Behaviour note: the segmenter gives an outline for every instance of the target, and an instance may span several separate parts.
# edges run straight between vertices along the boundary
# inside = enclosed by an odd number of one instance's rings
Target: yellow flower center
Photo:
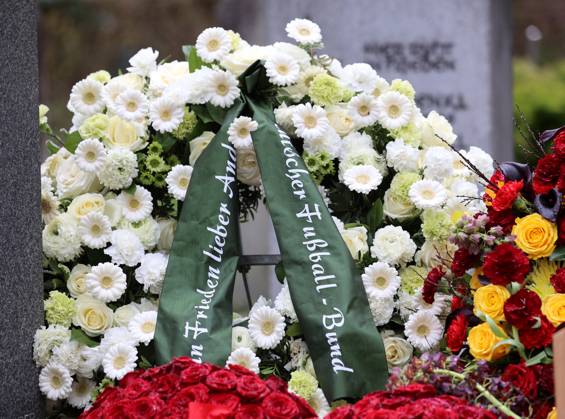
[[[212,52],[216,51],[220,48],[220,44],[219,40],[215,39],[211,39],[208,43],[207,46],[208,50]]]
[[[238,130],[238,135],[242,138],[246,138],[250,133],[248,129],[244,127],[243,127]]]
[[[311,129],[316,127],[317,123],[317,119],[313,116],[311,115],[307,115],[304,119],[304,123],[306,127]]]
[[[388,109],[388,115],[393,118],[397,118],[400,114],[400,107],[396,105],[391,105]]]
[[[161,111],[160,116],[160,117],[163,121],[167,121],[171,120],[172,116],[172,112],[168,109]]]
[[[224,96],[228,93],[229,89],[228,86],[224,83],[221,83],[217,85],[216,90],[219,95]]]
[[[429,327],[425,325],[419,325],[416,330],[419,336],[427,336],[429,333]]]
[[[301,36],[308,36],[312,33],[309,32],[311,31],[306,28],[300,28],[299,31],[298,31]]]
[[[62,387],[62,381],[60,376],[59,375],[55,375],[51,377],[51,386],[57,389],[61,387]]]
[[[435,193],[431,190],[424,190],[421,194],[423,198],[429,200],[434,198],[435,197]]]
[[[95,161],[96,159],[96,153],[93,151],[88,151],[85,155],[85,159],[90,162]]]
[[[361,116],[365,116],[369,115],[370,111],[370,107],[365,104],[363,104],[359,107],[358,111]]]
[[[140,208],[140,202],[136,199],[134,198],[129,201],[129,206],[130,208],[135,210]]]
[[[100,283],[102,287],[106,289],[111,288],[113,284],[113,280],[112,278],[108,276],[105,276],[101,278]]]
[[[361,174],[356,177],[356,181],[360,183],[365,184],[369,183],[370,179],[371,178],[367,175],[365,174]]]
[[[83,98],[84,103],[88,104],[89,105],[94,104],[96,101],[96,95],[92,92],[89,91],[84,93]]]
[[[155,329],[155,324],[152,322],[146,322],[142,324],[141,329],[143,333],[150,333],[154,331]]]
[[[92,235],[96,236],[100,234],[102,230],[100,226],[97,224],[95,224],[91,226],[90,231]]]
[[[181,188],[186,189],[188,186],[189,182],[189,178],[185,177],[181,177],[178,183]]]
[[[384,289],[387,287],[388,283],[388,279],[382,276],[379,276],[374,279],[374,283],[376,287],[380,289]]]
[[[273,322],[269,321],[267,321],[263,323],[261,328],[262,332],[266,335],[271,335],[274,331],[274,326]]]
[[[50,213],[53,207],[52,206],[50,201],[46,199],[42,199],[41,202],[41,207],[43,212],[46,213]]]
[[[279,64],[276,68],[278,73],[282,75],[287,75],[289,72],[289,67],[283,64]]]
[[[133,101],[129,101],[126,105],[126,109],[130,112],[133,112],[137,110],[137,103]]]
[[[120,369],[124,368],[126,364],[126,359],[123,355],[119,355],[114,358],[113,363],[114,368],[119,370]]]

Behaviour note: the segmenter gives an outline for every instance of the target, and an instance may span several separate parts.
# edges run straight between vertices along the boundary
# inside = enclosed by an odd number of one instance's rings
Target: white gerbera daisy
[[[109,378],[117,379],[118,380],[122,378],[128,373],[134,370],[136,366],[137,356],[137,349],[130,345],[120,343],[112,346],[106,353],[102,361],[102,365],[105,373]]]
[[[343,175],[343,182],[350,190],[365,194],[369,194],[372,190],[376,190],[381,183],[383,178],[379,170],[373,166],[369,165],[357,165],[359,166],[354,166],[346,170]]]
[[[323,136],[329,128],[329,121],[327,117],[326,112],[323,108],[317,105],[312,106],[311,102],[304,104],[296,105],[292,119],[294,125],[296,129],[296,134],[306,140],[314,139]]]
[[[329,413],[331,409],[329,404],[321,388],[318,388],[308,400],[309,405],[314,409],[319,418],[323,418]]]
[[[212,105],[226,108],[232,105],[240,93],[236,77],[231,73],[227,71],[212,70],[208,72],[205,80],[208,99]]]
[[[171,170],[166,177],[166,181],[169,193],[179,200],[184,201],[191,176],[193,169],[191,166],[185,165],[175,165]]]
[[[388,225],[376,231],[373,240],[373,244],[371,248],[371,256],[390,265],[402,265],[411,261],[416,251],[417,247],[411,238],[409,233],[399,226]]]
[[[76,159],[75,160],[77,165],[82,171],[90,173],[96,173],[101,169],[106,157],[106,151],[102,142],[96,139],[85,139],[79,143],[76,149],[75,154]]]
[[[171,132],[179,126],[184,117],[184,107],[171,97],[167,96],[163,96],[151,102],[149,110],[149,114],[152,125],[156,130],[162,133],[165,132]]]
[[[389,91],[379,96],[377,100],[378,120],[382,126],[388,129],[395,129],[403,127],[409,123],[413,113],[413,104],[409,98],[399,92],[393,91]]]
[[[409,197],[413,204],[419,209],[438,208],[444,204],[448,197],[448,193],[445,187],[439,182],[427,179],[416,181],[409,189]]]
[[[282,289],[276,297],[274,301],[274,305],[276,310],[278,310],[280,314],[289,318],[292,323],[297,322],[298,318],[291,299],[289,287],[287,282],[285,279]]]
[[[195,44],[197,53],[201,57],[203,61],[208,63],[221,60],[231,51],[231,40],[227,31],[219,26],[205,29],[198,37]]]
[[[72,378],[69,371],[63,366],[55,363],[51,363],[42,369],[39,378],[39,387],[42,393],[45,394],[48,399],[55,400],[67,398],[71,391],[72,387]]]
[[[236,149],[245,148],[250,148],[252,145],[252,141],[251,132],[256,131],[258,127],[258,123],[250,118],[245,116],[241,116],[234,119],[230,125],[227,132],[228,134],[228,140],[233,144]]]
[[[91,270],[85,277],[85,282],[88,293],[97,299],[105,303],[118,300],[123,294],[125,292],[127,284],[126,275],[120,267],[110,262],[106,262],[94,266]]]
[[[102,98],[105,104],[110,111],[115,111],[115,102],[119,95],[127,90],[131,88],[123,79],[119,78],[114,78],[104,85],[102,92]]]
[[[127,68],[129,72],[145,77],[149,76],[151,73],[157,69],[157,62],[156,62],[159,52],[150,48],[144,48],[139,50],[136,54],[129,59],[129,64],[132,66]]]
[[[96,385],[95,381],[82,377],[78,377],[72,384],[72,389],[67,399],[68,403],[72,406],[79,409],[84,409],[90,402],[92,393]]]
[[[110,240],[112,231],[110,221],[108,217],[96,211],[92,211],[79,219],[79,232],[82,242],[88,247],[94,249],[99,249],[105,247]]]
[[[340,155],[341,151],[342,140],[335,130],[335,129],[330,126],[327,130],[326,133],[321,136],[312,139],[304,140],[304,151],[313,154],[324,152],[328,154],[331,159],[335,159]]]
[[[128,329],[135,340],[146,345],[152,341],[154,337],[156,323],[157,317],[157,311],[151,310],[153,311],[147,311],[136,314],[130,321],[128,325]]]
[[[450,308],[450,304],[451,300],[450,296],[442,293],[435,293],[434,298],[434,302],[430,304],[423,300],[423,295],[421,289],[416,291],[415,296],[415,301],[416,309],[422,311],[427,311],[431,312],[434,316],[442,316]]]
[[[53,193],[49,191],[42,191],[41,196],[41,210],[43,223],[47,225],[58,216],[60,215],[59,206],[59,202]]]
[[[122,229],[112,231],[111,246],[105,249],[104,253],[108,255],[112,258],[112,262],[118,265],[124,265],[132,267],[136,266],[141,260],[144,254],[144,247],[138,236],[134,233],[128,230]]]
[[[122,191],[117,197],[118,201],[121,205],[123,218],[131,222],[136,222],[141,221],[150,215],[153,209],[153,203],[151,194],[148,190],[141,186],[137,185],[134,192],[130,193],[126,191]]]
[[[232,327],[232,351],[233,351],[239,348],[247,348],[255,352],[256,347],[250,335],[249,330],[245,327],[240,326]]]
[[[379,327],[384,325],[388,323],[392,317],[395,307],[394,298],[369,298],[369,304],[371,312],[375,326]]]
[[[266,60],[265,65],[266,72],[270,82],[278,86],[286,86],[294,83],[298,80],[300,73],[300,67],[297,61],[289,55],[284,53],[274,53]]]
[[[233,365],[238,365],[246,368],[253,372],[258,374],[259,370],[260,358],[256,356],[254,352],[248,348],[244,347],[240,347],[232,352],[229,357],[226,363],[226,366]]]
[[[377,76],[375,86],[371,92],[370,93],[376,98],[377,98],[384,93],[385,93],[389,90],[390,86],[388,82],[383,78],[379,76]]]
[[[437,345],[441,339],[443,334],[443,328],[439,319],[427,310],[421,310],[409,316],[409,318],[405,325],[405,334],[412,345],[421,351],[428,351]]]
[[[346,86],[356,92],[373,93],[380,79],[376,72],[369,64],[363,63],[355,63],[344,66],[340,77]]]
[[[149,108],[149,102],[145,95],[139,91],[134,89],[129,89],[119,94],[115,101],[114,111],[121,117],[126,120],[134,121],[138,121],[146,116]]]
[[[141,261],[141,265],[135,270],[135,278],[139,283],[143,285],[145,292],[150,291],[155,293],[160,291],[165,274],[168,261],[168,255],[161,253],[149,253],[144,255]]]
[[[354,122],[359,128],[373,125],[377,120],[378,115],[377,106],[377,101],[371,94],[360,94],[351,99],[348,106],[349,113],[351,116]]]
[[[372,298],[393,298],[397,291],[400,285],[400,277],[396,269],[383,262],[376,262],[366,267],[362,276],[363,283],[368,296]]]
[[[272,308],[267,306],[263,306],[253,310],[250,314],[249,325],[249,331],[252,338],[258,347],[264,349],[271,349],[277,346],[284,336],[285,326],[284,318],[279,312]]]
[[[318,43],[322,41],[321,29],[317,24],[307,19],[302,19],[296,18],[289,22],[286,26],[286,31],[288,36],[296,41],[301,44],[313,44]]]
[[[69,104],[74,113],[78,113],[84,115],[91,115],[102,111],[105,105],[102,99],[102,94],[103,84],[93,79],[83,79],[74,85],[71,91]]]

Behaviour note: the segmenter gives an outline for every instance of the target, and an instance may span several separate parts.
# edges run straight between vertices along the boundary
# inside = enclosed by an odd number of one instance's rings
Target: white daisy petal
[[[266,60],[265,65],[266,72],[270,82],[278,86],[286,86],[294,83],[298,80],[300,73],[300,67],[297,61],[287,54],[283,53],[274,53]]]
[[[163,96],[151,102],[149,110],[149,114],[152,125],[156,130],[162,133],[165,132],[171,132],[179,126],[184,117],[184,106],[180,104],[171,97],[167,96]]]
[[[136,368],[137,354],[137,349],[130,345],[119,343],[109,348],[102,361],[102,365],[105,373],[109,378],[117,379],[118,380],[122,378],[128,373],[132,371]]]
[[[95,265],[85,277],[85,282],[88,293],[97,299],[105,303],[118,300],[123,294],[125,292],[127,284],[125,274],[120,267],[112,263],[107,262]]]
[[[79,409],[83,409],[90,403],[91,399],[92,393],[96,385],[94,381],[83,377],[79,377],[72,383],[72,390],[67,399],[68,403],[72,406]]]
[[[260,370],[259,371],[260,358],[256,356],[254,352],[248,348],[244,347],[239,348],[234,350],[230,355],[226,363],[226,366],[233,365],[238,365],[246,368],[253,372],[258,374]]]
[[[231,46],[231,40],[227,31],[219,27],[212,27],[205,30],[198,36],[195,47],[198,54],[202,59],[204,61],[208,63],[221,60],[230,52]]]
[[[106,157],[106,151],[103,143],[96,139],[85,139],[79,143],[76,149],[75,154],[76,159],[75,160],[77,165],[82,171],[90,173],[97,173],[102,167]]]
[[[409,98],[399,92],[393,91],[389,91],[379,96],[377,100],[378,120],[382,126],[388,129],[397,129],[406,125],[410,122],[413,112],[414,105]]]
[[[153,199],[150,192],[142,186],[136,185],[134,193],[123,191],[117,196],[118,201],[121,205],[123,218],[131,222],[136,222],[141,221],[149,216],[153,209]]]
[[[69,104],[73,112],[85,115],[91,115],[100,112],[104,109],[105,105],[102,99],[102,91],[103,87],[102,83],[92,79],[83,79],[74,85],[71,91]]]
[[[167,176],[166,181],[169,193],[179,200],[184,201],[186,194],[187,189],[190,182],[191,176],[193,169],[191,166],[185,165],[175,165],[171,170]]]
[[[315,23],[307,19],[302,19],[296,18],[289,22],[286,26],[286,31],[288,36],[301,44],[313,44],[318,43],[322,41],[322,37],[320,27]]]
[[[68,370],[60,364],[51,363],[42,369],[39,378],[39,387],[42,393],[45,394],[48,399],[55,400],[67,398],[71,392],[72,388],[72,378]]]
[[[405,325],[405,334],[412,345],[421,351],[427,351],[435,347],[441,339],[443,334],[443,328],[441,323],[437,317],[427,310],[421,310],[409,316],[409,318]]]
[[[376,190],[381,183],[383,179],[382,175],[378,169],[370,165],[357,165],[359,166],[354,166],[345,171],[343,175],[343,182],[350,190],[365,194],[369,194],[372,190]]]
[[[249,325],[249,331],[252,338],[258,347],[264,349],[271,349],[276,347],[284,337],[285,325],[284,317],[279,312],[272,308],[267,306],[263,306],[253,310],[250,314]]]
[[[448,197],[448,192],[444,186],[439,182],[433,180],[425,179],[416,182],[410,187],[409,194],[409,198],[416,207],[420,209],[439,208],[445,203]]]
[[[137,341],[146,345],[152,341],[154,336],[157,317],[157,311],[146,311],[135,315],[130,321],[128,325],[128,329],[132,337]]]
[[[400,285],[400,277],[396,269],[383,262],[376,262],[366,267],[362,276],[363,283],[368,296],[372,298],[393,298],[397,291]]]
[[[252,140],[251,133],[257,130],[258,126],[257,122],[248,117],[241,116],[233,120],[233,121],[228,129],[228,140],[233,144],[236,149],[245,148],[250,148],[252,145]]]
[[[216,71],[212,70],[206,73],[205,82],[206,86],[207,98],[212,105],[224,108],[231,106],[239,95],[240,91],[238,87],[238,83],[236,77],[231,73],[227,71]]]
[[[325,110],[319,106],[308,103],[304,104],[296,105],[292,119],[293,123],[296,129],[296,134],[306,140],[314,139],[323,136],[329,128],[329,122]]]
[[[132,121],[137,121],[143,118],[147,115],[149,107],[149,103],[145,95],[139,91],[134,89],[128,89],[118,95],[114,103],[114,110],[121,118]]]
[[[110,241],[112,232],[110,219],[99,212],[93,211],[79,219],[79,232],[82,242],[88,247],[94,249],[99,249],[105,247],[108,242]]]
[[[351,99],[348,106],[348,109],[351,116],[356,125],[360,128],[372,125],[377,121],[378,116],[377,101],[374,96],[367,94],[360,94]]]

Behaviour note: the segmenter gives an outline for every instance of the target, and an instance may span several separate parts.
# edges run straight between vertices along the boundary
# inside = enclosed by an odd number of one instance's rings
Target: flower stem
[[[483,396],[495,407],[501,412],[510,417],[516,419],[522,418],[516,414],[499,400],[486,388],[480,384],[476,382],[475,386],[482,396]],[[467,377],[463,374],[452,371],[444,369],[434,369],[433,372],[439,374],[446,375],[450,376],[459,380],[463,380]]]

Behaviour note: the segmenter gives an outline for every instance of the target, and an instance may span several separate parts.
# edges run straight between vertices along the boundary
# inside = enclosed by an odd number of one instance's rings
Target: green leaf
[[[489,326],[494,334],[498,337],[503,339],[507,339],[508,337],[500,327],[496,323],[491,317],[485,314],[486,315],[484,315]]]
[[[60,149],[60,146],[59,146],[52,141],[48,139],[47,144],[47,148],[48,150],[50,155],[57,153]]]
[[[369,231],[373,232],[377,230],[382,223],[384,217],[383,208],[383,203],[381,199],[377,199],[369,211],[367,217],[367,222],[369,229]]]
[[[74,340],[89,347],[95,347],[99,344],[89,337],[80,329],[73,328],[72,330],[71,328],[71,340]]]
[[[285,272],[284,267],[281,260],[275,267],[275,272],[277,279],[281,284],[283,283],[286,276]]]
[[[211,117],[209,112],[206,106],[204,105],[192,105],[190,110],[194,111],[198,118],[199,119],[204,123],[206,123],[215,122],[213,118]]]
[[[209,103],[206,106],[206,107],[212,120],[221,125],[223,124],[227,110],[227,108],[222,108],[215,106],[214,106]]]
[[[559,247],[549,256],[550,261],[560,261],[565,260],[565,246],[561,246],[563,247]]]
[[[286,335],[290,337],[294,337],[302,335],[302,332],[299,323],[292,323],[286,330]]]
[[[177,142],[176,138],[169,134],[160,134],[155,136],[158,142],[162,145],[164,153],[169,152]]]
[[[82,140],[82,138],[78,132],[79,131],[75,131],[75,132],[67,134],[64,141],[65,147],[68,150],[72,153],[74,153],[78,145]]]
[[[132,183],[128,188],[124,189],[124,192],[129,193],[127,194],[133,195],[135,193],[136,189],[136,184],[134,183]]]
[[[552,362],[552,357],[545,352],[546,351],[542,351],[535,355],[534,357],[530,358],[526,361],[526,366],[530,367],[540,363],[547,364]]]
[[[182,45],[182,50],[188,62],[189,66],[189,70],[191,73],[201,68],[205,64],[202,60],[198,55],[195,47],[191,45]]]

